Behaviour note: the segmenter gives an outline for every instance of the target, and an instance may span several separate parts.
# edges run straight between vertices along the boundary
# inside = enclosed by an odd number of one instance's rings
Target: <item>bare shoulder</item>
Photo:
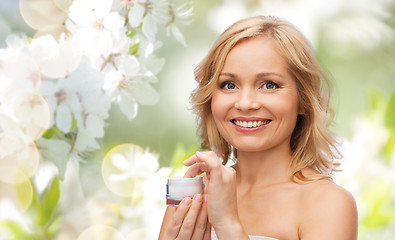
[[[330,180],[325,180],[325,179],[306,184],[302,188],[301,200],[300,205],[302,211],[299,231],[301,239],[342,239],[346,240],[357,239],[357,224],[358,220],[356,203],[354,197],[347,190]]]
[[[310,183],[306,183],[302,189],[303,197],[304,202],[310,206],[311,205],[319,207],[322,205],[328,205],[345,204],[349,206],[351,205],[355,205],[355,200],[351,193],[342,187],[338,185],[329,179],[324,179],[316,181]]]

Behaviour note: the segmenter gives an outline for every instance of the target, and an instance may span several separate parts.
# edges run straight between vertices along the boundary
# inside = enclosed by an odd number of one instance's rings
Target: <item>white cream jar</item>
[[[182,199],[186,197],[192,197],[196,194],[201,193],[199,194],[204,194],[204,186],[203,177],[200,175],[193,178],[171,177],[168,180],[166,185],[167,189],[166,194],[166,204],[169,206],[178,206]]]

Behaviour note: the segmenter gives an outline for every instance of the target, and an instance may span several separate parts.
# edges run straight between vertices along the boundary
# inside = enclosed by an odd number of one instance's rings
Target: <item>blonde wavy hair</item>
[[[306,38],[290,23],[282,19],[274,17],[257,16],[240,20],[232,25],[220,35],[207,55],[195,70],[195,78],[198,85],[191,95],[191,101],[198,120],[198,130],[202,143],[202,148],[214,150],[222,158],[225,165],[232,153],[237,159],[237,150],[228,144],[218,131],[211,112],[211,97],[228,53],[240,41],[258,36],[263,36],[272,40],[276,45],[281,55],[286,59],[289,71],[293,76],[297,85],[300,108],[305,113],[298,115],[297,122],[291,138],[290,145],[293,153],[291,166],[292,172],[291,179],[305,181],[330,177],[333,171],[337,171],[339,164],[337,160],[341,157],[336,140],[327,128],[332,120],[333,112],[329,105],[330,83],[320,67],[311,46]],[[302,173],[303,168],[314,168],[319,172],[319,176],[306,178]]]

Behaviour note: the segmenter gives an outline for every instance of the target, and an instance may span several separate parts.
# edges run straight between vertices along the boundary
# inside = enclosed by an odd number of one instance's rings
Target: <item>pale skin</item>
[[[271,40],[263,37],[255,37],[239,43],[229,52],[219,78],[216,90],[212,94],[211,110],[217,127],[222,137],[237,149],[237,164],[233,167],[224,167],[214,152],[198,152],[183,163],[189,168],[184,177],[193,177],[202,173],[206,173],[206,200],[199,195],[192,199],[188,198],[177,208],[168,207],[164,218],[159,239],[211,239],[211,230],[215,231],[219,239],[249,239],[248,235],[265,236],[283,240],[311,240],[322,239],[352,240],[357,239],[357,211],[354,199],[348,192],[328,179],[305,183],[292,182],[290,169],[291,155],[290,140],[298,114],[304,114],[304,110],[299,108],[297,91],[295,81],[288,71],[286,63]],[[317,175],[315,170],[307,168],[302,171],[308,178]],[[244,127],[243,122],[256,122],[257,127]]]

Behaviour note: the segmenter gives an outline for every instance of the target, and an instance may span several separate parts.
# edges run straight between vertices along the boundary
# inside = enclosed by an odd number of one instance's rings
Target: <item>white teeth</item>
[[[266,124],[270,122],[270,120],[264,122],[262,121],[241,121],[237,120],[233,122],[235,123],[234,124],[240,127],[248,128],[252,128],[259,127]]]

